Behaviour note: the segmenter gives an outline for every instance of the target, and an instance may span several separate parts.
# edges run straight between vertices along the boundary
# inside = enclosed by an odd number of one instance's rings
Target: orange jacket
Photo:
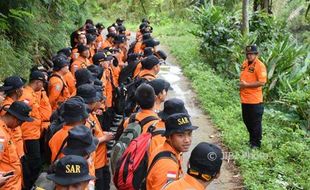
[[[39,108],[40,108],[40,100],[36,93],[30,86],[26,86],[24,89],[23,94],[20,98],[20,101],[22,101],[28,105],[33,110],[30,112],[30,116],[35,120],[31,122],[25,122],[21,125],[22,133],[23,140],[35,140],[40,139],[41,135],[41,124],[42,124],[41,120],[41,116]]]
[[[73,61],[77,59],[79,55],[77,47],[76,47],[72,49],[71,54],[71,58]]]
[[[188,189],[201,190],[205,190],[205,186],[200,183],[193,177],[187,174],[185,174],[182,178],[176,181],[174,181],[169,184],[164,188],[162,189],[167,190],[184,190]]]
[[[138,76],[142,69],[142,65],[141,62],[139,62],[136,67],[133,74],[133,78],[136,78]]]
[[[113,42],[112,42],[108,39],[106,39],[102,45],[100,49],[104,49],[108,47],[113,47]]]
[[[142,70],[141,71],[138,75],[140,78],[143,78],[149,81],[154,80],[158,77],[157,76],[153,74],[150,70],[144,69]]]
[[[17,128],[11,129],[11,137],[15,144],[17,149],[17,152],[20,158],[23,156],[24,156],[24,144],[22,136],[22,131],[20,127],[15,127]],[[3,107],[7,108],[11,107],[10,106],[14,101],[13,99],[8,96],[7,96],[3,102]],[[2,116],[7,112],[4,109],[2,109],[0,115]]]
[[[106,103],[105,107],[106,109],[112,107],[113,91],[115,86],[114,82],[113,75],[112,71],[109,69],[106,70],[105,69],[101,80],[103,83],[104,89],[103,94],[106,98],[105,103]]]
[[[50,123],[50,120],[49,122],[52,113],[52,109],[50,104],[49,99],[47,96],[46,92],[43,88],[41,91],[37,92],[37,97],[39,97],[40,101],[39,101],[40,103],[39,112],[41,116],[41,123],[42,121],[41,128],[41,132],[45,129],[47,129]]]
[[[76,82],[75,78],[71,72],[67,72],[64,76],[64,80],[65,80],[69,91],[71,96],[73,96],[76,92],[76,86],[75,88]]]
[[[111,71],[113,76],[113,81],[114,87],[118,87],[119,85],[119,81],[118,83],[120,73],[121,71],[121,67],[119,66],[116,67],[112,65],[110,68]]]
[[[100,49],[103,43],[104,43],[104,39],[102,34],[101,33],[98,37],[97,35],[96,42],[96,48],[99,49]]]
[[[95,158],[94,163],[95,169],[98,169],[104,167],[107,163],[107,150],[106,143],[102,142],[103,143],[98,144],[98,146],[96,150]],[[95,124],[93,131],[94,136],[99,139],[99,138],[103,138],[101,137],[105,136],[100,124],[99,120],[98,120],[96,115],[93,113],[91,113],[89,119],[91,121]],[[87,125],[86,125],[86,126],[90,127]]]
[[[147,189],[150,190],[160,190],[167,182],[171,180],[175,180],[179,179],[182,174],[181,161],[181,154],[176,151],[173,147],[166,142],[158,147],[150,154],[149,159],[149,168],[152,161],[157,154],[163,151],[169,151],[173,153],[178,161],[178,163],[177,163],[173,160],[170,158],[162,158],[157,161],[150,170],[147,177]]]
[[[88,59],[90,64],[93,64],[92,58],[95,54],[96,53],[96,49],[95,45],[91,45],[89,48],[90,55]]]
[[[66,82],[63,78],[62,76],[55,72],[51,77],[49,80],[48,89],[48,95],[51,106],[53,111],[55,111],[58,107],[58,106],[69,98],[70,98],[70,93],[67,86]]]
[[[134,49],[134,53],[144,53],[143,42],[141,41],[139,41],[135,44]]]
[[[141,121],[147,117],[152,116],[157,117],[159,119],[157,114],[152,110],[146,110],[142,109],[141,111],[136,114],[136,118],[134,118],[138,121]],[[146,133],[149,127],[153,124],[154,124],[155,121],[151,121],[149,122],[143,126],[140,127],[143,127],[142,133]],[[128,127],[129,121],[130,118],[127,118],[124,123],[123,125],[124,129]]]
[[[8,180],[1,188],[1,190],[20,190],[22,187],[22,171],[21,164],[20,160],[15,143],[10,134],[11,130],[7,128],[6,124],[1,120],[0,121],[0,171],[5,172],[15,171],[14,172],[14,176],[8,179]]]
[[[63,128],[56,132],[50,140],[49,142],[49,146],[51,151],[51,162],[52,164],[55,160],[59,159],[64,156],[63,153],[60,153],[58,157],[56,158],[57,155],[60,150],[62,145],[64,141],[68,136],[69,130],[70,130],[74,127],[72,126],[64,125]]]
[[[76,60],[75,59],[71,65],[70,70],[73,76],[74,76],[75,72],[80,69],[82,68],[86,68],[90,65],[91,65],[90,61],[88,59],[81,56],[79,56]]]
[[[253,63],[249,65],[247,59],[243,64],[241,69],[240,80],[240,81],[244,81],[250,83],[257,82],[261,82],[266,83],[267,79],[267,73],[265,65],[257,58],[256,58]],[[263,102],[263,98],[262,87],[258,87],[256,88],[246,88],[240,89],[240,92],[241,102],[247,104],[256,104],[261,103]]]

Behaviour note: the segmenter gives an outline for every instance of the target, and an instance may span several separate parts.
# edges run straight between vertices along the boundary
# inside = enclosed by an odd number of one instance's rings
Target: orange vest
[[[8,180],[1,188],[1,190],[20,190],[22,187],[22,171],[20,159],[13,139],[12,138],[10,134],[11,130],[7,128],[6,124],[1,120],[0,121],[0,170],[1,172],[5,172],[14,171],[14,176],[8,179]]]
[[[163,158],[158,160],[153,166],[149,172],[147,178],[147,189],[156,190],[161,190],[164,185],[170,180],[174,180],[179,179],[182,174],[181,161],[181,154],[177,152],[176,151],[173,147],[166,142],[158,147],[150,154],[149,159],[149,168],[152,161],[157,154],[164,151],[169,151],[173,153],[178,161],[178,163],[177,163],[173,160],[169,158]]]
[[[52,109],[50,104],[49,99],[47,96],[47,95],[43,88],[41,91],[37,92],[37,97],[41,98],[40,99],[40,103],[39,112],[41,116],[41,123],[42,121],[41,128],[41,132],[45,129],[47,129],[50,123],[50,120],[49,122],[52,113]]]
[[[75,72],[80,69],[82,68],[86,68],[90,65],[91,65],[90,61],[88,59],[81,56],[79,56],[71,65],[70,70],[73,76],[74,76]]]
[[[157,76],[153,74],[150,70],[144,69],[142,70],[141,71],[138,75],[140,78],[143,78],[149,81],[154,80],[158,77]]]
[[[69,98],[70,98],[70,93],[67,86],[66,81],[63,79],[64,78],[57,73],[54,73],[50,79],[49,78],[48,90],[49,94],[48,95],[51,106],[53,111],[55,111],[58,107],[58,106]]]
[[[75,78],[71,72],[67,72],[64,76],[64,80],[65,80],[69,91],[71,96],[75,94],[76,93],[76,89],[75,84],[76,86],[76,82]]]
[[[257,58],[256,58],[253,63],[249,65],[247,59],[242,65],[240,77],[240,81],[244,81],[248,83],[259,82],[266,83],[267,81],[267,73],[265,65]],[[263,98],[262,87],[259,87],[255,88],[246,88],[240,89],[240,91],[241,103],[248,104],[258,104],[263,102]]]
[[[175,189],[183,190],[188,189],[201,190],[205,190],[204,184],[203,186],[198,180],[191,176],[187,174],[184,174],[186,175],[182,178],[169,184],[164,188],[162,189],[167,190],[177,190]]]

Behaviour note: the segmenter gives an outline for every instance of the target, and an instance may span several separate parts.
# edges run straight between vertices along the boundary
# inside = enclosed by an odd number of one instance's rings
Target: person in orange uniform
[[[90,34],[86,34],[87,41],[87,45],[89,48],[89,55],[88,59],[91,64],[92,64],[92,57],[95,55],[96,51],[96,35]]]
[[[100,102],[102,99],[102,92],[98,92],[93,85],[88,84],[84,84],[79,87],[77,91],[77,96],[82,97],[87,105],[87,108],[90,112],[90,114],[86,124],[86,126],[93,130],[93,133],[96,138],[98,138],[99,142],[98,146],[96,150],[96,156],[94,160],[95,165],[96,180],[95,185],[96,189],[110,189],[110,178],[109,180],[110,173],[106,173],[107,170],[109,172],[108,160],[107,155],[107,150],[106,143],[114,138],[113,133],[109,132],[104,132],[102,129],[95,112],[101,106]]]
[[[240,81],[240,96],[242,107],[242,114],[243,120],[246,126],[249,133],[249,144],[251,148],[260,148],[261,144],[262,134],[262,118],[264,110],[263,101],[263,96],[262,87],[266,84],[267,80],[267,73],[265,65],[258,59],[258,53],[256,45],[246,46],[246,59],[243,63],[241,68]]]
[[[158,117],[159,116],[161,120],[157,123],[155,130],[158,129],[165,129],[165,120],[171,115],[178,113],[184,113],[188,114],[188,113],[184,105],[184,103],[181,99],[173,98],[166,101],[165,100],[164,106],[164,110],[158,113]],[[163,144],[166,140],[166,138],[160,135],[157,135],[152,137],[151,142],[149,148],[149,153],[151,153],[159,146]]]
[[[48,95],[51,106],[53,111],[57,109],[59,105],[65,101],[70,97],[70,93],[68,88],[66,82],[63,77],[65,76],[68,71],[69,73],[68,67],[69,63],[67,59],[66,59],[62,56],[57,56],[53,58],[53,74],[50,76],[48,86]]]
[[[72,60],[76,60],[78,57],[79,56],[78,47],[79,44],[82,44],[86,46],[87,44],[86,32],[83,30],[84,31],[79,31],[78,34],[78,40],[77,40],[78,42],[75,47],[73,47],[71,54],[71,56]]]
[[[80,156],[87,160],[89,165],[89,171],[90,175],[94,176],[95,174],[95,168],[94,164],[95,152],[96,149],[98,144],[98,140],[97,138],[93,136],[91,129],[90,129],[84,125],[80,125],[73,128],[68,132],[68,134],[66,146],[62,149],[62,153],[66,156],[69,155],[73,155]],[[88,185],[88,189],[94,189],[95,185],[95,180],[91,180]]]
[[[159,113],[161,110],[162,105],[165,101],[168,94],[168,90],[171,89],[170,83],[163,79],[154,79],[156,80],[149,81],[148,84],[152,86],[154,90],[155,94],[155,102],[154,109],[155,113]]]
[[[137,89],[135,94],[135,98],[139,107],[140,107],[140,111],[133,116],[135,116],[132,121],[131,120],[131,119],[133,115],[131,116],[127,119],[126,120],[123,125],[124,129],[127,128],[128,124],[131,122],[137,122],[143,123],[145,124],[141,124],[142,129],[142,133],[146,133],[151,125],[159,121],[159,117],[158,116],[154,111],[155,97],[155,93],[153,88],[148,84],[145,84],[145,83],[140,85]],[[142,122],[144,119],[144,122],[146,118],[153,118],[146,121],[149,121],[146,123]]]
[[[66,143],[66,139],[68,135],[69,130],[70,130],[75,127],[80,125],[84,125],[86,122],[86,120],[89,116],[88,112],[87,112],[84,100],[80,97],[75,96],[66,101],[63,106],[64,106],[64,111],[62,116],[64,120],[65,124],[64,125],[60,130],[55,133],[48,143],[51,151],[51,163],[53,163],[59,158],[63,156],[61,152]]]
[[[110,48],[113,47],[114,42],[113,44],[114,38],[116,35],[116,33],[109,33],[106,35],[106,39],[102,45],[100,49],[102,50],[106,48]]]
[[[156,56],[152,55],[145,58],[141,61],[142,66],[142,70],[141,71],[138,75],[138,77],[143,78],[149,81],[153,80],[157,78],[157,74],[159,73],[160,69],[160,64],[159,66],[160,61],[159,60]]]
[[[13,176],[5,182],[5,183],[1,188],[1,190],[22,190],[22,168],[19,156],[17,152],[16,145],[12,139],[11,133],[11,129],[15,128],[19,126],[26,121],[30,122],[34,120],[28,116],[31,108],[23,102],[15,101],[10,106],[8,109],[5,108],[7,112],[2,116],[0,116],[0,171],[6,172],[13,172]]]
[[[117,35],[114,39],[114,44],[113,48],[115,53],[115,57],[116,57],[118,61],[118,65],[121,69],[125,66],[124,63],[127,59],[127,48],[125,42],[126,44],[126,36],[124,35]]]
[[[2,104],[1,111],[0,115],[2,116],[6,114],[5,108],[9,108],[11,104],[15,101],[16,101],[22,96],[23,92],[23,88],[25,84],[25,80],[22,78],[18,76],[10,76],[4,80],[4,84],[0,87],[0,91],[4,91],[4,93],[6,96]],[[11,129],[12,133],[11,136],[16,146],[18,155],[22,159],[24,155],[24,143],[22,137],[22,131],[20,127],[16,127]]]
[[[90,57],[90,54],[89,47],[86,46],[82,44],[79,44],[78,47],[78,51],[79,55],[77,59],[72,62],[70,69],[71,73],[74,75],[77,70],[82,68],[86,68],[91,64],[88,58]]]
[[[165,132],[166,142],[158,147],[151,153],[149,157],[148,172],[146,182],[146,186],[148,190],[160,190],[168,181],[172,180],[176,180],[180,178],[182,174],[181,161],[182,163],[181,153],[189,150],[192,140],[192,131],[198,128],[198,127],[192,125],[188,114],[181,113],[177,113],[170,116],[165,120],[166,131]],[[154,162],[153,161],[157,155],[158,158],[163,152],[168,152],[169,156],[161,157]]]
[[[56,185],[55,190],[65,190],[63,189],[70,190],[82,190],[86,189],[88,185],[91,180],[95,180],[95,176],[90,175],[88,162],[83,157],[79,156],[72,155],[68,155],[60,159],[55,165],[55,173],[54,173],[47,175],[47,179],[52,180],[55,184]]]
[[[104,42],[103,31],[105,28],[103,24],[102,23],[98,23],[96,24],[97,34],[96,45],[96,49],[100,49],[100,48]]]
[[[29,115],[35,120],[31,122],[24,122],[21,126],[22,131],[22,135],[24,142],[26,167],[23,169],[24,179],[24,189],[31,189],[38,177],[39,176],[42,164],[41,161],[41,153],[40,144],[41,130],[42,120],[40,110],[40,101],[41,97],[38,97],[37,93],[41,91],[45,82],[46,82],[46,78],[43,72],[39,71],[34,71],[30,73],[29,83],[24,89],[23,94],[20,98],[20,100],[27,104],[32,110]]]
[[[185,176],[178,180],[166,185],[163,189],[166,190],[176,190],[174,189],[183,190],[191,189],[200,190],[205,190],[210,183],[215,179],[219,178],[223,155],[221,149],[215,145],[204,142],[201,142],[194,148],[189,159],[189,163],[187,173]]]

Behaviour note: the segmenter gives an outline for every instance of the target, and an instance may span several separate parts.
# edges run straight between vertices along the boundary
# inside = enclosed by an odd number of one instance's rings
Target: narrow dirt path
[[[197,100],[196,95],[194,91],[191,87],[190,81],[182,74],[182,70],[177,64],[176,58],[171,55],[167,46],[160,46],[159,50],[160,49],[164,50],[168,55],[168,59],[167,64],[161,67],[160,77],[170,82],[174,90],[169,91],[168,96],[170,98],[174,97],[182,99],[185,103],[186,108],[187,108],[192,120],[193,124],[200,127],[193,134],[193,140],[190,152],[184,154],[183,170],[186,171],[186,167],[191,151],[198,143],[203,141],[208,142],[214,143],[222,147],[219,137],[219,132],[215,128],[210,121],[210,119],[203,111],[199,106],[199,102]],[[208,190],[218,190],[243,189],[240,176],[236,168],[231,161],[230,163],[224,158],[220,177],[211,184],[208,188]],[[223,149],[224,153],[227,154],[224,147]]]

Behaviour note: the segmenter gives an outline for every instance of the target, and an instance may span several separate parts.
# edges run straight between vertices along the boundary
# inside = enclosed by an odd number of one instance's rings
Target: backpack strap
[[[10,106],[10,104],[6,104],[2,106],[1,105],[0,112],[5,108],[9,108]]]
[[[165,130],[163,129],[157,129],[159,130],[155,130],[151,132],[152,136],[153,137],[158,135],[162,135],[165,134]]]
[[[155,120],[159,120],[160,119],[154,116],[149,116],[140,121],[138,121],[139,125],[142,127],[148,123]]]
[[[52,163],[56,161],[62,150],[67,142],[68,137],[66,137],[62,143],[60,148],[57,154],[56,155],[55,159],[52,161]]]
[[[154,158],[151,163],[150,166],[147,171],[147,175],[149,174],[152,168],[153,168],[157,161],[159,161],[161,159],[165,158],[170,159],[177,163],[178,163],[178,161],[175,155],[170,151],[163,151],[159,153],[154,157]]]

